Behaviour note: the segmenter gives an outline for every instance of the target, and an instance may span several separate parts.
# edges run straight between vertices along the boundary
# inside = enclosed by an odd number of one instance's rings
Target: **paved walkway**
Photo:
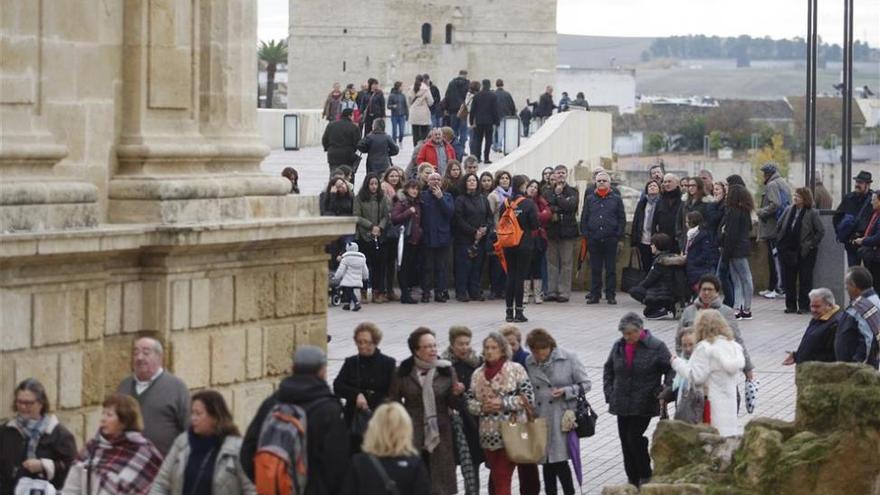
[[[598,305],[589,307],[583,304],[583,294],[574,294],[571,303],[547,303],[540,305],[527,305],[526,314],[531,320],[520,327],[525,332],[539,326],[549,330],[561,347],[576,352],[587,368],[593,386],[588,398],[600,414],[595,436],[581,441],[582,461],[584,468],[584,493],[599,494],[604,485],[625,483],[626,479],[623,468],[615,418],[608,413],[602,394],[602,368],[613,341],[618,337],[617,322],[626,311],[640,311],[641,307],[626,294],[619,294],[617,306]],[[381,348],[383,352],[400,360],[409,356],[405,337],[417,326],[425,325],[438,332],[438,343],[445,347],[448,327],[458,324],[468,325],[474,333],[474,345],[478,350],[483,337],[503,324],[503,304],[497,301],[408,305],[393,303],[379,305],[368,304],[358,313],[345,312],[339,307],[328,309],[328,330],[335,337],[329,347],[331,381],[338,372],[344,358],[357,352],[351,337],[352,329],[361,321],[373,321],[385,333]],[[740,322],[743,336],[756,368],[755,372],[761,384],[756,415],[793,421],[795,405],[794,368],[780,365],[785,356],[785,351],[796,349],[810,315],[788,315],[783,313],[783,301],[772,301],[757,297],[753,309],[755,320]],[[648,321],[647,327],[672,349],[677,320]],[[486,488],[488,471],[481,469],[482,487]],[[742,414],[739,419],[741,424],[748,422],[753,416]],[[649,434],[653,432],[656,420],[649,427]]]

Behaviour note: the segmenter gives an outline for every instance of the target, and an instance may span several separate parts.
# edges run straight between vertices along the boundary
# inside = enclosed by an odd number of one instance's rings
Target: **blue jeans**
[[[401,143],[404,137],[405,132],[406,116],[404,115],[397,116],[391,116],[392,128],[392,138],[396,143]]]
[[[472,244],[456,243],[454,252],[455,282],[456,298],[468,297],[472,299],[478,299],[481,295],[481,289],[480,285],[483,262],[485,255],[485,243],[477,243],[479,249],[476,257],[472,258],[468,257],[468,250]]]
[[[501,126],[494,126],[494,130],[493,135],[494,136],[493,143],[493,149],[497,150],[501,150],[501,133],[503,132]]]
[[[467,124],[467,120],[460,119],[456,115],[450,116],[450,125],[456,137],[452,144],[456,153],[456,157],[459,161],[463,160],[466,140],[468,140],[469,129]]]
[[[743,257],[741,258],[733,258],[729,260],[729,264],[731,276],[734,288],[735,308],[750,311],[751,307],[752,296],[754,289],[751,271],[748,258]]]
[[[442,127],[443,120],[443,116],[439,113],[432,113],[431,115],[432,127],[436,128],[438,127]]]
[[[616,290],[616,262],[618,243],[618,238],[608,238],[604,239],[588,239],[588,248],[590,256],[591,280],[591,294],[593,298],[598,298],[602,292],[603,280],[603,269],[604,271],[605,293],[607,298],[611,298],[615,296]]]

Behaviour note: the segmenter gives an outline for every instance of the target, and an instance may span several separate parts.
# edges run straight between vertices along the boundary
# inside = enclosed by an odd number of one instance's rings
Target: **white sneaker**
[[[775,299],[780,296],[779,295],[775,290],[772,290],[760,295],[768,299]]]
[[[758,294],[763,297],[764,296],[765,296],[771,292],[770,290],[762,290],[761,292],[760,290]]]

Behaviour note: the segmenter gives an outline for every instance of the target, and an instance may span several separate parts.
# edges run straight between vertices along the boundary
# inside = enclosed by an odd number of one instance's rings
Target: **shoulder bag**
[[[641,264],[641,258],[638,254],[638,248],[633,246],[630,250],[630,257],[628,265],[623,268],[621,276],[621,290],[628,293],[634,287],[638,286],[644,279],[646,275]],[[634,263],[633,259],[637,259],[637,263]]]
[[[596,423],[598,418],[597,414],[586,399],[586,393],[582,386],[578,383],[578,391],[577,402],[575,412],[577,426],[576,431],[579,438],[592,437],[595,433]]]
[[[536,418],[531,405],[525,396],[520,396],[523,402],[527,418],[527,422],[520,422],[516,421],[517,412],[511,412],[511,419],[501,423],[500,430],[505,451],[509,459],[516,464],[535,464],[542,460],[546,453],[548,427],[546,418]]]
[[[378,459],[374,455],[366,454],[375,470],[382,480],[386,491],[392,495],[401,495],[399,490],[395,481],[391,479]]]

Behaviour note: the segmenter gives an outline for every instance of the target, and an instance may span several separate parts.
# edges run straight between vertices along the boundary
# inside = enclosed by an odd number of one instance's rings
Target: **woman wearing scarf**
[[[630,238],[631,246],[638,250],[641,268],[643,272],[647,273],[650,269],[654,258],[651,248],[651,237],[653,234],[653,219],[657,204],[660,199],[660,183],[654,180],[649,180],[645,186],[644,193],[638,203],[633,217],[631,234]]]
[[[78,455],[63,489],[63,495],[146,495],[158,473],[162,463],[162,456],[151,442],[142,435],[143,423],[138,403],[133,397],[120,394],[114,394],[105,399],[98,433]]]
[[[644,327],[642,318],[633,312],[628,312],[621,318],[618,327],[622,337],[615,341],[604,366],[603,381],[604,394],[610,413],[617,416],[618,430],[622,449],[625,470],[629,483],[638,487],[652,477],[651,461],[648,449],[648,440],[644,435],[652,418],[660,414],[659,395],[664,386],[671,387],[673,379],[670,363],[671,355],[664,342],[656,338]]]
[[[256,495],[256,488],[244,472],[239,459],[242,441],[241,436],[222,395],[212,389],[196,393],[192,398],[191,423],[190,429],[178,436],[163,463],[159,473],[149,495]]]
[[[462,402],[456,409],[457,417],[452,418],[456,425],[455,438],[456,442],[457,464],[461,465],[462,476],[465,481],[465,491],[467,495],[479,495],[479,477],[477,469],[485,460],[479,441],[478,418],[468,412],[466,404]],[[470,389],[472,375],[482,364],[482,358],[471,348],[472,334],[470,329],[464,326],[452,326],[449,330],[449,347],[442,353],[442,358],[451,362],[458,378],[464,386],[466,391]]]
[[[512,191],[511,187],[512,177],[508,171],[498,171],[495,175],[495,188],[487,197],[493,216],[493,227],[498,223],[501,207],[506,199],[510,198]],[[500,299],[504,297],[506,282],[506,274],[500,263],[498,256],[494,254],[494,250],[488,248],[490,291],[490,295],[489,299]],[[494,242],[494,234],[489,239],[490,244]]]
[[[777,225],[777,243],[780,259],[784,267],[782,271],[786,306],[785,313],[796,313],[801,314],[810,312],[809,292],[813,289],[813,271],[816,263],[818,248],[824,235],[824,230],[817,211],[813,207],[813,194],[808,188],[797,188],[793,197],[793,204],[786,209]]]
[[[35,379],[26,379],[16,387],[13,395],[15,416],[0,428],[0,495],[12,495],[19,481],[23,478],[45,480],[60,490],[63,485],[70,466],[76,454],[76,446],[74,437],[58,420],[56,416],[49,414],[50,404],[43,385]]]
[[[513,420],[526,422],[526,402],[530,405],[534,403],[534,392],[525,369],[520,365],[512,361],[512,353],[506,339],[500,333],[492,332],[483,340],[483,356],[485,363],[474,372],[470,389],[467,394],[467,404],[470,412],[480,417],[480,439],[490,470],[490,481],[494,495],[510,495],[512,473],[516,466],[508,457],[505,450],[500,429],[502,423]]]
[[[449,411],[457,406],[465,387],[458,380],[450,361],[438,359],[438,350],[434,332],[424,327],[419,327],[410,334],[407,341],[412,356],[402,361],[395,374],[389,395],[389,399],[401,402],[412,419],[414,431],[413,442],[428,467],[432,484],[431,495],[447,495],[457,493],[452,421]]]

